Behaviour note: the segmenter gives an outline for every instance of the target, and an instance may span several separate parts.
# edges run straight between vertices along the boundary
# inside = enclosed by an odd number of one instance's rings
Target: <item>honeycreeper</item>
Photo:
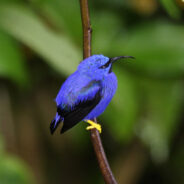
[[[95,118],[102,114],[108,105],[115,93],[117,88],[117,82],[116,75],[112,71],[112,66],[114,62],[122,58],[135,58],[131,56],[122,56],[110,58],[106,57],[102,55],[93,55],[83,60],[79,65],[77,70],[72,74],[68,77],[61,87],[59,92],[55,100],[57,105],[57,110],[55,118],[51,121],[50,128],[51,134],[53,134],[60,122],[63,122],[63,127],[62,125],[61,133],[63,133],[81,121],[85,121],[91,125],[87,127],[87,130],[95,128],[101,133],[101,126],[91,120]]]

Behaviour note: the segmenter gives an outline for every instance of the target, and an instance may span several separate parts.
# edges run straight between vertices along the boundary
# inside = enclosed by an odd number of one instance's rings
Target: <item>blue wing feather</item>
[[[70,76],[67,79],[61,87],[59,92],[55,100],[57,105],[62,107],[69,106],[71,107],[77,104],[81,101],[84,101],[88,99],[92,99],[94,97],[101,87],[99,81],[96,81],[92,80],[86,76],[82,76],[82,74],[79,74],[77,70],[75,73],[74,73]]]
[[[90,111],[98,104],[101,99],[102,95],[101,93],[102,89],[100,81],[90,80],[87,76],[83,76],[76,71],[76,72],[71,75],[64,83],[61,88],[56,98],[56,103],[58,108],[57,113],[55,118],[52,122],[50,127],[51,131],[51,133],[53,133],[57,127],[60,121],[63,120],[64,124],[63,128],[62,129],[62,133],[70,128],[79,122],[84,118],[85,118]],[[58,116],[59,113],[59,118]]]

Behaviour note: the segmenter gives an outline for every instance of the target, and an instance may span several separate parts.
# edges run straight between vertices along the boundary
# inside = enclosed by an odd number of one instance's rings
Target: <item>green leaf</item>
[[[178,127],[178,122],[179,124],[178,118],[181,112],[183,94],[182,93],[183,89],[182,82],[178,81],[163,81],[143,80],[140,82],[142,90],[142,97],[144,100],[144,106],[141,107],[142,113],[142,117],[139,124],[138,133],[144,142],[150,147],[151,155],[155,161],[160,162],[167,160],[169,153],[170,142],[175,134]]]
[[[82,43],[82,27],[80,9],[79,2],[75,0],[65,1],[56,0],[52,1],[48,0],[42,0],[40,1],[36,0],[32,0],[38,2],[34,2],[39,9],[45,17],[46,16],[48,20],[50,20],[58,29],[58,27],[63,30],[66,33],[73,39],[78,43],[81,45]],[[71,17],[71,13],[72,11],[72,15]]]
[[[0,26],[10,34],[23,43],[28,46],[36,52],[46,60],[48,64],[58,71],[63,73],[63,74],[67,75],[75,70],[80,60],[81,56],[78,49],[74,45],[71,40],[64,35],[53,31],[39,18],[32,12],[24,6],[13,5],[7,4],[9,5],[0,5]]]
[[[171,0],[162,0],[160,1],[161,3],[168,13],[172,18],[176,18],[177,19],[181,17],[181,13],[178,7],[177,6],[175,1]]]
[[[92,19],[94,22],[93,29],[95,30],[93,33],[93,43],[94,53],[107,54],[110,58],[109,53],[112,54],[113,54],[114,51],[116,46],[116,40],[119,35],[120,35],[120,31],[122,34],[124,30],[121,26],[122,24],[122,18],[120,21],[120,18],[115,14],[110,12],[104,11],[99,13],[97,12],[96,11],[93,15],[92,13]]]
[[[17,83],[26,85],[25,84],[28,82],[28,78],[24,61],[23,57],[17,43],[9,36],[0,30],[0,52],[0,76],[11,79],[12,80]]]
[[[33,178],[30,173],[30,171],[22,161],[17,158],[10,156],[12,157],[6,156],[7,157],[3,156],[0,160],[0,183],[5,184],[33,184]]]
[[[153,77],[170,78],[182,77],[184,73],[184,65],[183,58],[184,42],[180,41],[183,36],[184,26],[170,25],[163,21],[150,24],[142,24],[141,26],[137,27],[135,31],[131,32],[126,42],[126,45],[123,49],[125,53],[130,53],[136,58],[136,62],[126,62],[125,65],[136,71]]]
[[[4,141],[2,136],[0,136],[0,183],[3,184],[33,184],[35,183],[32,175],[30,170],[23,161],[12,155],[11,156],[4,152]]]

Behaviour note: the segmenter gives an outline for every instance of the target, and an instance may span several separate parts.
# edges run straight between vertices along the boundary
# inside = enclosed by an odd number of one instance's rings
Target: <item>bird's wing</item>
[[[61,132],[62,133],[71,128],[86,117],[92,110],[100,101],[102,97],[102,88],[100,82],[95,80],[91,80],[93,81],[88,81],[88,83],[84,82],[85,85],[81,85],[82,87],[76,89],[76,88],[71,91],[68,94],[67,98],[65,98],[65,103],[60,103],[62,104],[58,105],[57,111],[60,116],[64,118],[63,125]]]

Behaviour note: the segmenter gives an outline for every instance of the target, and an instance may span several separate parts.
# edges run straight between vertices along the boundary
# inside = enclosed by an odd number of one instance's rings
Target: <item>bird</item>
[[[60,132],[61,134],[65,132],[80,122],[83,121],[87,122],[90,125],[85,129],[89,130],[95,128],[101,133],[101,125],[93,121],[93,119],[99,116],[103,113],[113,97],[116,91],[117,87],[117,80],[116,76],[112,71],[112,67],[115,62],[120,59],[127,58],[135,58],[131,56],[122,56],[114,57],[110,58],[100,54],[101,55],[93,55],[83,60],[78,66],[77,70],[67,78],[61,87],[57,95],[55,100],[57,107],[57,111],[55,117],[51,122],[50,127],[50,131],[52,135],[62,121],[63,125]]]

